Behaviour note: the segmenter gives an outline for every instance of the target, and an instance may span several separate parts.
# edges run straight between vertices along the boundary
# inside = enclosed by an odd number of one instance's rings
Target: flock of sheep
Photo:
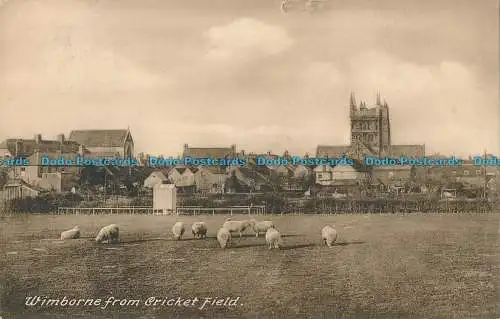
[[[222,248],[229,248],[232,244],[232,233],[238,233],[241,239],[242,233],[247,229],[253,229],[257,238],[261,233],[265,233],[265,239],[269,249],[275,248],[279,249],[284,246],[280,233],[272,221],[258,221],[254,219],[246,220],[232,220],[228,217],[217,233],[217,240]],[[115,223],[102,228],[97,235],[95,239],[97,243],[119,243],[119,228]],[[332,247],[337,238],[337,232],[332,226],[328,225],[322,228],[321,233],[322,242],[329,247]],[[207,226],[205,222],[194,222],[191,226],[192,233],[194,238],[201,239],[206,238],[207,232]],[[186,225],[182,222],[176,222],[172,228],[173,237],[177,240],[181,240],[186,230]],[[80,229],[78,225],[73,228],[65,231],[61,233],[61,240],[80,238]]]

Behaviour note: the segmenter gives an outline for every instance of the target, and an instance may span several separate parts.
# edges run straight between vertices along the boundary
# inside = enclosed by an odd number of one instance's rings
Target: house
[[[164,183],[168,181],[169,181],[168,176],[169,171],[168,169],[165,169],[161,170],[156,170],[152,172],[151,173],[144,181],[144,185],[143,183],[144,188],[154,188],[155,185]]]
[[[348,180],[355,181],[365,181],[369,179],[370,173],[369,169],[365,167],[355,160],[353,165],[337,165],[332,168],[332,180],[339,182]]]
[[[194,175],[197,191],[203,193],[213,193],[211,194],[220,193],[224,193],[225,189],[225,183],[229,176],[226,174],[226,170],[223,168],[215,166],[199,166],[197,170]]]
[[[416,167],[415,172],[416,178],[419,182],[424,183],[428,181],[434,181],[463,182],[468,184],[480,186],[484,185],[485,177],[489,168],[482,166],[477,166],[466,160],[461,166],[444,166],[422,167]]]
[[[324,165],[319,165],[314,168],[313,170],[315,178],[316,184],[322,185],[327,186],[325,185],[330,185],[333,181],[332,167],[331,166],[327,164],[322,164]]]
[[[77,185],[78,179],[76,175],[69,172],[59,171],[61,172],[46,173],[42,173],[42,177],[38,184],[39,187],[45,190],[52,191],[58,193],[71,191],[72,188]]]
[[[26,158],[33,154],[37,150],[41,153],[47,153],[60,151],[62,153],[79,152],[79,144],[73,141],[69,141],[65,139],[64,134],[59,134],[56,140],[43,140],[41,134],[36,134],[33,139],[7,139],[0,143],[0,157],[22,157]]]
[[[59,150],[54,152],[42,152],[37,149],[35,149],[33,153],[27,157],[31,165],[26,166],[15,166],[10,169],[9,176],[12,179],[19,179],[30,185],[37,186],[43,189],[58,192],[62,192],[69,191],[76,183],[82,167],[67,165],[48,165],[41,160],[47,158],[51,160],[59,159],[62,157],[66,160],[75,160],[78,155],[76,152],[67,153],[63,153]]]
[[[228,194],[243,193],[247,193],[251,192],[251,187],[240,180],[236,177],[236,173],[227,178],[224,184],[224,193]]]
[[[194,176],[198,169],[195,167],[178,166],[171,169],[168,174],[168,178],[171,182],[175,184],[176,187],[180,187],[195,186],[196,184]]]
[[[280,165],[276,166],[270,166],[269,168],[278,176],[288,179],[288,178],[292,178],[294,175],[294,167],[291,165]]]
[[[356,183],[368,180],[370,175],[369,169],[365,167],[358,161],[354,161],[354,165],[337,165],[333,167],[326,164],[322,165],[318,165],[314,170],[316,184],[327,186],[330,185],[340,185],[344,183],[348,184],[354,181]]]
[[[227,168],[227,172],[228,176],[234,176],[243,186],[249,190],[260,192],[265,190],[270,189],[269,182],[267,176],[261,173],[255,168],[259,167],[254,165],[250,164],[246,166],[231,166]]]
[[[234,158],[237,156],[236,149],[236,145],[232,145],[229,147],[191,147],[190,148],[188,144],[184,144],[183,157],[202,158],[214,158],[212,159]]]
[[[299,180],[305,180],[312,176],[313,171],[310,167],[303,165],[296,165],[293,169],[293,175],[294,179]]]
[[[408,165],[397,165],[393,166],[372,166],[371,176],[373,183],[378,184],[382,184],[386,186],[393,185],[398,185],[403,184],[410,181],[414,179],[415,173],[415,167]]]
[[[10,200],[27,198],[28,197],[35,198],[45,191],[37,186],[30,185],[19,179],[15,180],[10,180],[0,191],[0,209],[5,209],[7,204]]]
[[[90,151],[92,157],[101,157],[126,158],[134,156],[134,142],[131,133],[129,129],[119,129],[115,130],[74,130],[70,132],[69,140],[84,146],[88,150]]]

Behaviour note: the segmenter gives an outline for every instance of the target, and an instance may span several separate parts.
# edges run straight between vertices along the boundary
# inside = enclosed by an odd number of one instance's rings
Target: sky
[[[280,0],[0,0],[0,139],[15,137],[31,138],[40,132],[46,140],[75,129],[131,129],[137,151],[153,154],[178,155],[185,143],[194,146],[228,146],[235,143],[238,150],[281,153],[286,150],[294,154],[314,154],[317,144],[338,145],[349,144],[349,93],[354,92],[358,101],[363,100],[371,106],[378,91],[390,107],[392,144],[426,144],[426,152],[465,156],[485,151],[500,155],[499,68],[499,18],[498,1],[478,0],[327,0],[313,12],[305,11],[303,0],[291,0],[287,14],[280,10]]]

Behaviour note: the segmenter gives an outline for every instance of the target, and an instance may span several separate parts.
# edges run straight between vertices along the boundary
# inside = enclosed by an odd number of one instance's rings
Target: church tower
[[[361,144],[367,147],[373,155],[378,156],[388,155],[390,150],[390,123],[388,106],[386,102],[382,104],[380,94],[377,93],[376,101],[374,106],[368,108],[364,101],[360,101],[359,110],[355,100],[354,93],[351,93],[350,102],[351,141],[351,146],[357,144]]]

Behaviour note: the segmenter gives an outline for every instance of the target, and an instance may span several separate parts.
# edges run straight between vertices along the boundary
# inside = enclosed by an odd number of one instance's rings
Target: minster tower
[[[351,143],[351,146],[360,143],[369,148],[373,155],[380,156],[389,155],[391,144],[389,110],[386,101],[382,105],[380,94],[377,94],[375,106],[367,107],[365,101],[360,101],[358,108],[355,98],[354,93],[351,93],[350,100]]]

